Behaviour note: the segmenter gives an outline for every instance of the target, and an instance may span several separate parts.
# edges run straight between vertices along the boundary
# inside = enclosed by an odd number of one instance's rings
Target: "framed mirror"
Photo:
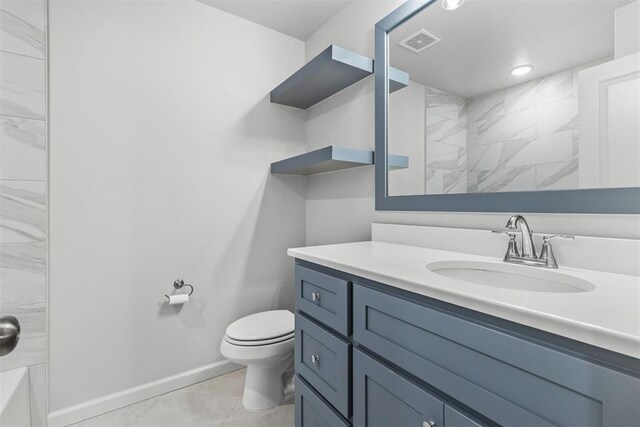
[[[603,213],[640,214],[640,38],[638,0],[418,0],[406,2],[375,26],[376,210],[561,213]],[[389,66],[409,73],[409,86],[389,93]],[[394,155],[408,156],[409,167],[401,169],[390,167],[388,158]]]

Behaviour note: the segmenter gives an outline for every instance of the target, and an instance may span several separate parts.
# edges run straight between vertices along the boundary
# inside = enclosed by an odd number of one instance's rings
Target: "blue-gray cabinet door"
[[[353,349],[353,425],[360,427],[442,427],[444,406],[443,402],[407,379],[359,350]]]
[[[351,425],[342,416],[317,394],[307,382],[299,376],[296,376],[295,391],[295,427],[347,427]]]

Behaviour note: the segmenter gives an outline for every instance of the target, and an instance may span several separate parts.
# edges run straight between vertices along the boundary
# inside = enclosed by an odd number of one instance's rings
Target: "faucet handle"
[[[544,243],[548,243],[551,239],[556,238],[568,239],[573,240],[575,239],[575,236],[571,235],[553,234],[555,235],[549,235],[543,236],[543,241]]]
[[[506,230],[491,230],[492,233],[497,234],[505,234],[511,238],[509,239],[514,239],[516,238],[516,234],[510,231]]]
[[[557,234],[551,235],[543,236],[543,246],[540,255],[539,259],[546,262],[546,266],[549,268],[557,268],[558,266],[557,261],[554,255],[550,240],[554,238],[571,239],[571,240],[575,239],[575,236],[569,235],[564,235]]]
[[[492,233],[501,234],[506,234],[509,238],[507,250],[504,257],[504,261],[507,262],[511,261],[512,259],[520,257],[520,254],[517,245],[516,234],[507,230],[492,230]]]

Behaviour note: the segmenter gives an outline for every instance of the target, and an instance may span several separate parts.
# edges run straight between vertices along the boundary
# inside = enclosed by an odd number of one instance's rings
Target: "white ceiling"
[[[217,8],[304,41],[330,18],[353,0],[197,0],[203,3]]]
[[[437,2],[392,32],[390,36],[390,48],[391,65],[409,72],[411,80],[432,86],[465,98],[470,98],[496,90],[518,84],[552,73],[613,56],[614,40],[614,9],[633,0],[466,0],[462,7],[454,11],[445,11]],[[444,40],[416,55],[397,44],[420,29],[425,29]],[[534,70],[525,76],[515,77],[508,73],[513,67],[527,62],[534,66]]]

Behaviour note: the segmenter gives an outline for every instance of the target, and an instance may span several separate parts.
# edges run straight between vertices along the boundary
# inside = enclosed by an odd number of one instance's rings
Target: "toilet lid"
[[[247,316],[236,321],[227,327],[226,332],[226,336],[234,340],[245,341],[262,341],[291,334],[294,330],[294,314],[287,310],[275,310],[273,311],[267,311],[254,314]]]

